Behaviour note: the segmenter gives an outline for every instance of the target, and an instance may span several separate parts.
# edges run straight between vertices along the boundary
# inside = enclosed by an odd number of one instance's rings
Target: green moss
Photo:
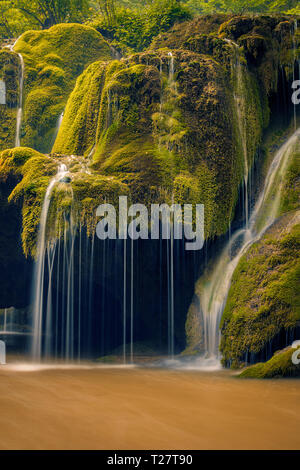
[[[4,151],[0,154],[0,171],[1,179],[5,181],[9,177],[15,177],[17,183],[8,198],[8,202],[21,205],[23,222],[22,239],[24,253],[27,256],[34,251],[38,228],[41,208],[45,193],[51,177],[56,171],[57,165],[49,158],[31,149],[25,148],[17,148]]]
[[[283,329],[287,330],[295,328],[300,318],[300,298],[299,293],[300,265],[298,255],[300,244],[300,227],[297,223],[297,214],[292,214],[282,217],[275,225],[271,227],[262,239],[251,247],[241,259],[234,273],[226,305],[221,322],[222,339],[220,348],[223,356],[223,363],[238,366],[246,353],[258,353]]]
[[[223,67],[212,58],[188,51],[173,51],[175,67],[174,81],[170,81],[170,61],[169,50],[136,54],[128,59],[107,64],[96,63],[91,65],[78,80],[74,91],[70,97],[62,125],[52,151],[87,156],[93,148],[94,168],[103,174],[115,176],[129,185],[133,200],[148,203],[164,199],[171,200],[172,194],[182,200],[179,187],[183,182],[183,176],[193,181],[193,202],[204,203],[206,207],[206,233],[208,237],[225,232],[233,215],[239,185],[243,172],[243,159],[237,127],[231,125],[235,111],[233,88],[229,89]],[[257,86],[249,76],[244,85],[248,96],[243,111],[251,113],[251,118],[245,122],[249,148],[249,161],[253,160],[255,151],[259,141],[262,125]]]
[[[290,161],[289,166],[286,173],[285,178],[283,183],[282,196],[280,204],[280,213],[283,214],[290,211],[297,209],[300,205],[300,151],[295,151]]]
[[[15,178],[15,184],[8,198],[8,202],[22,208],[22,237],[23,249],[26,256],[34,256],[36,252],[36,245],[41,211],[47,188],[51,179],[57,172],[59,164],[64,163],[68,165],[70,176],[70,183],[63,181],[57,183],[51,194],[51,202],[47,222],[47,235],[48,239],[63,237],[65,223],[67,225],[70,214],[76,225],[86,229],[88,236],[92,235],[95,231],[97,221],[96,210],[99,204],[106,202],[117,206],[119,195],[129,195],[128,187],[115,177],[100,175],[87,168],[88,161],[84,159],[72,160],[58,156],[49,157],[29,148],[17,148],[0,152],[0,182],[6,182],[8,178]]]
[[[54,141],[57,123],[60,115],[65,107],[67,99],[74,85],[76,79],[82,72],[87,65],[96,60],[108,60],[112,57],[109,46],[99,33],[90,27],[77,24],[61,24],[44,31],[29,31],[22,35],[15,46],[15,50],[23,55],[25,66],[25,82],[24,105],[22,132],[22,144],[44,152],[50,151]]]
[[[277,352],[270,360],[265,363],[260,363],[247,368],[238,376],[244,378],[266,378],[289,377],[300,377],[300,366],[293,364],[292,359],[293,354],[300,353],[300,348],[297,349],[293,348],[289,348],[282,351]]]

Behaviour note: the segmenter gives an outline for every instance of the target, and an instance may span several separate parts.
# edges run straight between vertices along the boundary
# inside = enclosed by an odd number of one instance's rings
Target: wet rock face
[[[277,351],[272,358],[265,363],[259,363],[247,368],[238,376],[244,378],[262,378],[266,379],[270,378],[291,377],[300,377],[300,369],[299,364],[300,348],[296,346],[292,347],[288,347],[281,351]]]
[[[3,194],[3,246],[15,239],[5,221],[12,218],[15,233],[22,234],[23,249],[27,257],[35,253],[40,214],[46,190],[61,161],[66,162],[71,175],[63,178],[53,193],[49,218],[55,229],[50,236],[59,236],[58,223],[73,210],[79,223],[90,237],[95,231],[95,209],[103,201],[117,203],[119,195],[128,195],[133,202],[200,203],[205,204],[205,237],[210,240],[225,234],[234,216],[240,186],[243,180],[245,166],[251,167],[260,144],[263,130],[269,123],[269,97],[278,93],[278,67],[284,66],[285,84],[289,84],[293,32],[290,20],[264,17],[252,18],[214,15],[178,25],[156,39],[149,50],[120,60],[112,60],[110,47],[94,29],[78,25],[59,25],[46,31],[27,32],[17,43],[16,50],[23,55],[25,63],[24,109],[21,143],[49,154],[56,134],[58,120],[66,105],[62,122],[50,156],[35,152],[28,148],[0,154],[1,173],[13,178]],[[0,56],[0,78],[5,79],[12,117],[0,123],[0,148],[13,147],[12,134],[18,98],[17,55],[6,52],[2,65]],[[18,298],[22,298],[20,291],[28,292],[25,286],[30,277],[23,274],[28,265],[22,256],[21,246],[18,241],[13,250],[12,274],[2,278],[10,297],[14,281],[18,284]],[[185,316],[197,274],[192,273],[176,308],[178,344],[183,348]],[[161,296],[154,269],[145,275],[141,292],[150,302],[140,323],[150,330],[151,298]],[[187,326],[189,345],[192,351],[203,348],[200,338],[202,326],[193,310]],[[101,286],[104,282],[98,278],[94,286]],[[116,310],[120,311],[120,301],[116,299]],[[6,262],[4,247],[0,257]],[[165,298],[161,310],[168,308]],[[3,304],[13,303],[8,297]],[[12,206],[7,205],[9,195]]]

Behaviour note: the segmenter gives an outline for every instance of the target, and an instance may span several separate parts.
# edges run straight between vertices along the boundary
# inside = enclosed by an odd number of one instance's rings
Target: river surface
[[[134,367],[110,367],[89,365],[81,366],[37,366],[15,363],[0,367],[0,449],[171,449],[300,449],[300,380],[256,380],[238,379],[229,371],[210,371],[174,370]]]

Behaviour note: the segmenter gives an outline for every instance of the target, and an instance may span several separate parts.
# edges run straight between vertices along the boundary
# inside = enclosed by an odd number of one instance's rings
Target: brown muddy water
[[[16,364],[0,366],[0,449],[176,449],[300,449],[300,380],[269,380],[265,381],[238,379],[227,371],[216,371],[212,372],[138,368],[111,367],[87,365],[83,367],[67,366],[53,367]]]

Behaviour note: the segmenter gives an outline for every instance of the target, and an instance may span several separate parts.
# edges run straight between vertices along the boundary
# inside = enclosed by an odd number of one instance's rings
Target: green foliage
[[[151,42],[152,38],[156,36],[161,32],[168,30],[174,23],[186,20],[191,17],[190,12],[181,3],[174,0],[162,0],[153,2],[142,10],[125,8],[111,8],[107,14],[103,13],[101,17],[97,16],[90,24],[103,34],[106,37],[112,40],[114,44],[125,50],[131,50],[140,51],[145,49]]]
[[[0,40],[3,38],[8,38],[17,37],[25,31],[29,29],[33,26],[32,22],[18,9],[14,8],[12,2],[9,0],[0,0]]]
[[[252,13],[273,13],[282,12],[292,14],[299,14],[299,9],[298,0],[231,0],[188,0],[184,2],[193,12],[203,14],[220,12],[237,14]]]
[[[115,176],[129,184],[132,199],[148,203],[163,199],[171,200],[172,192],[176,201],[203,202],[206,208],[206,237],[225,232],[232,215],[242,171],[241,155],[235,151],[236,145],[232,143],[233,131],[228,122],[228,109],[233,113],[233,100],[227,92],[221,66],[210,58],[186,51],[173,51],[176,73],[174,82],[169,78],[170,57],[167,50],[137,54],[126,60],[104,64],[96,63],[91,65],[78,80],[67,106],[65,115],[52,152],[78,154],[87,156],[94,147],[94,165],[102,173]],[[205,88],[208,80],[211,87]],[[208,130],[213,126],[213,134]],[[231,165],[234,157],[236,165]]]
[[[82,20],[88,9],[88,0],[50,0],[46,1],[40,0],[12,0],[12,7],[21,12],[27,17],[28,17],[36,24],[41,27],[48,27],[65,22],[72,22]]]
[[[298,150],[294,155],[294,157],[290,163],[286,174],[282,191],[282,194],[280,206],[280,213],[283,214],[290,211],[297,209],[300,205],[300,153]]]
[[[64,232],[63,228],[66,220],[65,215],[71,212],[77,223],[86,228],[88,236],[95,232],[96,221],[95,212],[100,203],[109,202],[117,206],[119,193],[125,195],[129,192],[127,186],[116,178],[110,176],[100,175],[91,170],[87,170],[88,161],[81,159],[74,160],[70,165],[69,159],[51,158],[29,148],[22,147],[3,151],[0,155],[0,183],[6,183],[9,178],[15,181],[15,185],[12,189],[7,202],[22,208],[22,243],[25,256],[34,256],[36,252],[36,246],[40,217],[45,194],[51,178],[55,175],[59,164],[63,162],[68,163],[71,180],[69,184],[61,180],[54,188],[51,197],[51,203],[47,223],[47,238],[57,238]]]

